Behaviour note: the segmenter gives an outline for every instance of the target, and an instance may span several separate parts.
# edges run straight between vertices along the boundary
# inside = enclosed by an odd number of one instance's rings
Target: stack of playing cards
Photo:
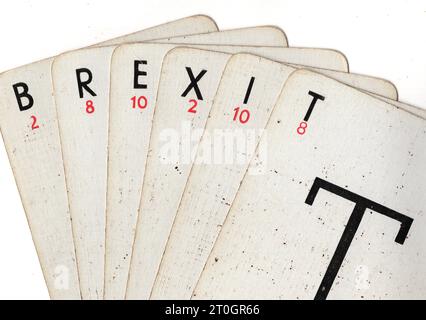
[[[397,101],[397,89],[388,81],[374,77],[350,73],[346,57],[337,50],[288,47],[286,34],[277,27],[263,26],[220,31],[210,17],[199,15],[178,20],[11,70],[0,75],[0,122],[1,130],[51,299],[375,299],[426,298],[426,207],[426,111]]]

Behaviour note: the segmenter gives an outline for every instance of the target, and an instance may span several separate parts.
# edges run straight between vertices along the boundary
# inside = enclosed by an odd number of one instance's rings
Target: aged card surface
[[[143,298],[148,298],[164,247],[164,243],[170,229],[170,219],[168,215],[169,204],[164,203],[164,212],[161,207],[162,201],[167,198],[166,194],[158,193],[158,188],[162,186],[160,181],[165,181],[164,176],[187,175],[191,162],[187,158],[187,166],[179,159],[173,158],[190,151],[190,146],[186,145],[185,137],[180,136],[182,126],[197,128],[202,128],[226,64],[230,55],[216,52],[184,48],[176,48],[167,55],[162,67],[161,85],[159,89],[151,135],[155,143],[149,146],[147,170],[149,174],[144,179],[144,193],[142,197],[140,222],[138,226],[144,225],[139,230],[141,238],[136,242],[141,242],[143,248],[138,248],[138,255],[133,257],[134,264],[129,281],[129,290],[127,294],[128,299]],[[156,139],[161,136],[169,137],[177,139],[169,142],[178,147],[175,154],[161,154],[160,146]],[[149,143],[149,139],[142,139],[134,149],[146,157]],[[181,179],[177,181],[171,177],[169,188],[181,189]],[[132,174],[142,175],[140,161],[138,166],[128,166],[137,170]],[[148,130],[152,127],[150,125],[142,126],[137,130]],[[140,198],[140,193],[135,204],[136,211],[139,206]],[[142,180],[137,180],[139,190],[142,189]],[[160,177],[155,176],[162,168],[167,171],[162,171]],[[150,227],[155,227],[155,231],[151,232]],[[132,219],[135,227],[137,219]],[[148,242],[144,241],[147,237],[151,237]],[[153,121],[151,117],[146,122]],[[125,223],[122,227],[129,227]],[[138,273],[143,269],[143,274]],[[146,248],[152,244],[152,248]],[[144,231],[148,228],[148,233]],[[128,268],[125,274],[127,276]]]
[[[426,119],[426,109],[411,105],[399,101],[395,101],[391,99],[383,97],[384,96],[375,96],[377,97],[381,100],[393,105],[398,108],[406,111],[412,114],[422,118]]]
[[[149,143],[153,113],[156,109],[157,90],[164,56],[175,45],[155,44],[140,44],[136,45],[122,46],[115,51],[112,63],[112,71],[115,75],[111,80],[110,124],[109,133],[107,221],[106,245],[105,297],[112,299],[124,299],[133,244],[145,166]],[[174,62],[185,70],[185,63],[189,73],[197,72],[202,67],[209,66],[210,91],[208,96],[213,96],[229,55],[221,53],[187,49],[179,49],[185,52],[180,61]],[[174,75],[175,81],[188,82],[188,72]],[[163,88],[162,94],[168,95],[170,90],[174,96],[176,88]],[[172,119],[169,114],[164,120],[168,122]]]
[[[345,73],[341,72],[337,73],[331,70],[327,70],[311,69],[311,70],[316,72],[330,77],[356,88],[392,100],[395,102],[398,98],[398,91],[395,85],[391,82],[385,79],[380,78],[371,76],[353,73]]]
[[[119,45],[123,43],[140,42],[138,41],[144,40],[161,39],[171,37],[176,37],[194,34],[202,34],[213,33],[219,30],[217,25],[211,17],[204,15],[194,15],[169,22],[136,32],[108,40],[95,45],[93,46],[108,46]],[[145,39],[140,39],[142,34]]]
[[[80,298],[80,293],[68,203],[56,113],[52,95],[51,66],[54,58],[50,58],[6,72],[0,75],[1,90],[0,111],[2,116],[0,122],[2,134],[35,244],[51,299],[76,299]],[[140,39],[153,39],[157,37],[166,37],[179,31],[178,28],[186,28],[182,34],[194,31],[201,32],[209,32],[217,30],[213,21],[205,16],[194,16],[187,20],[183,19],[168,23],[160,26],[160,31],[153,28],[135,34]]]
[[[44,60],[36,63],[3,73],[0,77],[0,121],[2,135],[24,208],[48,289],[50,297],[56,299],[80,299],[78,277],[70,219],[59,136],[57,128],[56,112],[52,106],[51,90],[46,92],[50,85],[50,60]]]
[[[181,62],[185,60],[187,66],[191,66],[191,60],[180,57],[197,49],[174,49],[168,56],[162,71],[162,79],[154,121],[155,130],[151,134],[150,152],[146,164],[131,159],[144,159],[148,148],[147,142],[142,148],[134,146],[135,141],[145,136],[140,130],[150,130],[144,125],[140,128],[140,122],[126,118],[126,112],[120,107],[126,102],[117,103],[116,117],[122,120],[114,124],[111,120],[110,138],[123,137],[110,145],[109,166],[117,169],[109,171],[111,185],[121,185],[120,194],[122,198],[124,186],[129,184],[140,189],[142,178],[146,167],[146,174],[143,187],[139,221],[132,259],[132,267],[129,279],[127,297],[133,299],[144,299],[148,298],[174,218],[192,163],[192,159],[182,158],[164,161],[158,161],[168,159],[169,155],[164,156],[161,152],[164,142],[161,135],[169,131],[170,121],[181,131],[173,128],[182,139],[186,132],[191,138],[191,143],[196,145],[201,137],[213,97],[202,93],[202,78],[211,76],[206,72],[194,82],[195,74],[189,77],[185,67],[172,63],[174,59]],[[115,279],[120,279],[126,265],[125,258],[129,253],[132,242],[132,230],[136,220],[136,206],[128,216],[122,214],[122,210],[117,210],[120,206],[129,210],[128,204],[135,201],[138,195],[124,192],[126,201],[113,200],[117,214],[112,212],[109,227],[111,238],[115,245],[113,250],[118,250],[118,243],[122,242],[121,254],[114,253],[117,257],[117,264],[113,269]],[[204,109],[191,108],[192,104],[186,101],[186,96],[175,90],[183,89],[176,84],[180,78],[177,74],[194,83],[194,90],[199,90],[203,100]],[[286,55],[273,51],[275,57],[285,57],[297,62],[296,52]],[[338,79],[351,82],[345,74],[329,71]],[[125,52],[138,47],[132,45],[126,45],[121,48],[125,57]],[[180,152],[189,152],[193,146],[186,145]],[[125,86],[112,90],[113,94],[125,90]],[[133,72],[129,65],[127,78],[132,78]],[[196,123],[189,124],[187,118],[195,117]],[[171,105],[176,105],[177,114],[171,112]],[[366,82],[373,82],[377,79],[366,77]],[[355,79],[359,85],[361,76],[357,75]],[[270,48],[264,48],[265,55],[268,55]],[[192,103],[197,103],[199,97],[195,96]],[[394,88],[385,81],[385,87]],[[207,63],[202,70],[209,70]],[[246,47],[241,50],[250,50],[252,47]],[[130,83],[120,81],[128,87]],[[136,128],[128,124],[135,122]],[[135,53],[143,50],[141,46]],[[180,108],[186,104],[189,108]],[[192,60],[192,53],[187,56]],[[176,146],[184,143],[176,142]],[[117,151],[111,155],[112,149]],[[117,66],[124,64],[117,62]],[[229,48],[224,46],[224,51]],[[218,51],[223,47],[217,47]],[[376,80],[382,83],[381,79]]]
[[[357,88],[385,97],[395,100],[398,99],[398,93],[394,84],[387,80],[375,77],[353,73],[348,73],[349,69],[349,65],[347,59],[341,52],[330,49],[308,48],[292,48],[233,46],[228,46],[198,45],[191,44],[191,47],[202,49],[220,51],[230,53],[246,53],[255,54],[279,62],[284,62],[298,68],[301,66],[308,66],[315,67],[314,71],[331,77]],[[341,71],[337,73],[334,71]]]
[[[237,189],[239,177],[244,174],[247,163],[245,157],[249,159],[255,150],[256,142],[259,138],[286,79],[293,72],[294,68],[256,56],[242,54],[235,56],[229,60],[218,89],[211,111],[200,108],[200,112],[204,112],[204,121],[209,117],[195,157],[195,165],[191,167],[191,162],[185,167],[177,166],[177,171],[185,170],[185,175],[190,169],[190,176],[197,177],[183,182],[184,192],[178,208],[174,202],[177,212],[151,295],[151,299],[182,299],[189,298],[203,266],[200,261],[206,258],[207,249],[213,240],[211,236],[220,224],[220,216],[212,217],[211,212],[216,210],[219,204],[226,206],[231,200],[228,196],[233,189]],[[236,143],[225,135],[236,128],[240,135],[247,138],[237,160],[225,158],[221,160],[222,149],[216,150],[216,145],[220,145],[220,141]],[[211,194],[217,202],[208,201]],[[141,201],[150,201],[143,196]],[[195,127],[202,128],[202,122]],[[141,217],[143,220],[143,208]]]
[[[103,297],[105,224],[107,141],[108,131],[108,94],[104,88],[108,88],[110,79],[109,60],[113,51],[113,47],[102,47],[100,48],[79,50],[64,54],[56,58],[52,67],[52,75],[59,128],[70,208],[74,233],[74,239],[79,268],[81,286],[83,297],[99,299]],[[107,50],[109,54],[104,54]]]
[[[152,298],[186,297],[183,288],[190,290],[195,283],[197,277],[196,273],[200,272],[195,265],[201,266],[211,248],[218,233],[218,229],[226,215],[227,206],[231,204],[242,178],[239,172],[233,172],[236,166],[231,160],[230,164],[213,165],[204,167],[195,165],[192,169],[190,178],[186,184],[185,193],[181,201],[163,259],[156,283],[157,288],[160,282],[161,287],[170,288],[170,283],[176,282],[176,292],[170,296],[154,287]],[[218,128],[224,120],[222,115],[216,119],[215,108],[214,106],[206,127]],[[213,177],[223,179],[223,184],[219,183],[214,193],[207,191],[214,180]],[[183,244],[182,238],[198,239],[192,243],[192,247],[187,246],[191,244]],[[221,192],[229,197],[228,201],[221,201],[217,195]],[[234,114],[233,120],[249,121],[245,117],[240,118]],[[245,149],[244,154],[250,154]],[[178,268],[183,265],[183,271]],[[207,146],[210,141],[206,140]],[[355,80],[359,80],[359,75]],[[187,261],[191,261],[189,266]],[[231,173],[235,173],[234,177]],[[198,213],[201,209],[202,213]]]
[[[426,289],[426,278],[423,271],[426,260],[425,236],[423,231],[425,206],[422,200],[425,193],[426,133],[425,120],[325,77],[303,70],[293,74],[286,84],[265,131],[249,170],[258,171],[261,167],[259,150],[263,149],[266,169],[257,175],[246,175],[195,291],[195,298],[327,299],[414,299],[422,297]]]
[[[109,126],[106,241],[105,270],[105,297],[112,299],[124,298],[137,219],[149,142],[153,112],[156,107],[157,90],[163,56],[177,44],[125,44],[115,50],[112,61],[111,73],[115,76],[111,79],[111,93]],[[208,48],[225,52],[248,51],[263,52],[267,55],[273,56],[278,60],[298,63],[310,61],[316,66],[331,66],[335,60],[334,66],[346,69],[347,65],[346,60],[340,53],[325,49],[312,50],[300,49],[301,53],[289,48],[281,48],[241,46],[192,45],[190,46]],[[145,293],[144,298],[148,294],[153,282],[170,228],[155,228],[146,223],[147,239],[161,238],[161,248],[149,241],[146,245],[149,249],[140,259],[149,263],[154,260],[157,267],[148,269],[144,263],[139,264],[144,273],[134,272],[139,276],[150,280],[137,280],[144,283]],[[182,78],[184,83],[191,81],[191,77],[195,77],[191,61],[179,56],[178,61],[186,61],[187,65],[183,67],[179,64],[172,69],[168,68],[167,72],[171,72],[174,82]],[[174,55],[190,53],[188,57],[193,58],[198,51],[201,60],[205,62],[204,71],[216,68],[212,59],[205,59],[210,53],[201,50],[177,49]],[[170,88],[163,88],[162,94],[175,96],[178,110],[182,111],[180,107],[181,103],[188,104],[187,94],[181,97],[182,92],[176,92],[176,85],[172,84]],[[156,211],[142,208],[145,217]],[[209,73],[205,76],[209,78],[214,75],[220,77],[220,73]],[[208,112],[210,104],[207,99],[204,103]],[[147,190],[147,195],[162,191]],[[216,90],[212,90],[208,96],[211,100]],[[137,291],[141,292],[143,288],[137,283]],[[150,203],[151,208],[155,208],[156,203]],[[161,122],[165,119],[157,117],[157,121]],[[315,61],[312,56],[322,57]],[[188,115],[195,115],[194,109]],[[174,185],[170,180],[168,185]],[[143,229],[140,234],[146,234]],[[153,162],[149,167],[157,164]],[[185,175],[179,179],[186,179]],[[214,64],[209,65],[207,61]]]
[[[218,46],[214,45],[190,44],[191,47],[202,49],[228,52],[229,53],[248,53],[258,55],[272,60],[285,62],[289,64],[294,64],[314,67],[336,71],[349,72],[349,64],[344,54],[336,50],[331,49],[319,48],[291,47],[279,47],[251,46],[223,45]],[[171,40],[175,43],[175,38]]]
[[[97,297],[103,295],[104,264],[105,252],[105,221],[107,168],[109,92],[110,76],[110,60],[115,47],[108,46],[72,51],[55,58],[52,68],[55,100],[57,111],[69,200],[75,235],[76,250],[83,292]],[[152,58],[157,57],[158,75],[164,54],[170,49],[169,45],[164,45]],[[228,30],[223,32],[213,33],[216,42],[220,42],[220,35],[227,39]],[[247,32],[247,43],[250,44],[252,34],[255,28],[250,28]],[[238,33],[243,43],[245,29],[240,29]],[[266,35],[275,29],[262,29],[261,34]],[[202,39],[209,39],[210,34],[206,34]],[[118,192],[123,195],[123,191],[119,188]],[[147,60],[140,60],[140,65]],[[142,101],[134,101],[135,105]],[[119,259],[127,258],[120,255]]]
[[[271,26],[257,26],[255,27],[227,30],[225,34],[220,34],[219,32],[215,32],[208,34],[195,34],[166,39],[156,40],[154,41],[158,43],[187,43],[189,44],[194,43],[207,44],[238,45],[248,43],[255,46],[274,46],[287,47],[288,45],[287,39],[284,31],[277,27]]]

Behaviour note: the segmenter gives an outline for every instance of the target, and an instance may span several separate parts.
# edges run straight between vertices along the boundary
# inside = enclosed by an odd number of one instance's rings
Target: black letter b
[[[24,111],[29,109],[33,106],[34,102],[34,100],[32,96],[28,93],[29,89],[27,84],[22,82],[20,82],[13,85],[13,88],[17,101],[20,111]],[[22,101],[22,98],[27,98],[28,102],[28,104],[24,105]],[[19,92],[19,88],[23,88],[21,92]]]

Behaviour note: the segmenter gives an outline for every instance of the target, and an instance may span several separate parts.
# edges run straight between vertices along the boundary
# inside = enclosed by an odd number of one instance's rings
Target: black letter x
[[[182,94],[181,96],[183,97],[187,97],[186,96],[191,90],[193,88],[199,100],[203,100],[202,94],[201,93],[197,84],[200,79],[204,76],[207,71],[203,69],[197,76],[195,79],[191,68],[190,67],[186,67],[186,70],[189,76],[191,82]]]

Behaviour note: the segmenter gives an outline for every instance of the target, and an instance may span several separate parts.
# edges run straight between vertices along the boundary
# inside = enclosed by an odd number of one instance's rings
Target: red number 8
[[[93,113],[95,110],[93,103],[93,101],[92,100],[88,100],[86,103],[86,112],[89,114]]]
[[[297,133],[300,135],[304,135],[306,132],[306,130],[308,126],[307,122],[303,121],[299,124],[299,127],[297,129]]]

